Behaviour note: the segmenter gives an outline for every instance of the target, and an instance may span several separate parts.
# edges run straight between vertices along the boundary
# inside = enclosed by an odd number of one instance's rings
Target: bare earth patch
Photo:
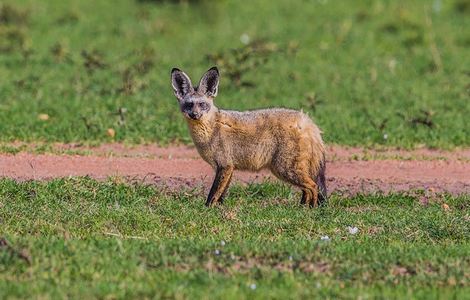
[[[207,164],[201,160],[193,147],[182,146],[165,148],[149,145],[129,147],[119,144],[109,144],[93,148],[74,145],[55,145],[56,152],[73,151],[84,151],[85,155],[43,154],[33,154],[26,152],[21,152],[15,155],[7,154],[0,154],[0,177],[6,177],[18,180],[46,180],[59,177],[80,176],[89,176],[100,180],[116,176],[132,180],[163,185],[173,188],[186,187],[209,186],[212,180],[213,172]],[[453,194],[468,194],[470,190],[470,150],[446,151],[423,149],[411,151],[397,150],[369,150],[333,146],[328,149],[327,177],[329,191],[347,194],[382,192],[399,192],[417,189],[435,193],[447,192]],[[234,180],[243,183],[275,179],[267,170],[259,173],[236,172]]]

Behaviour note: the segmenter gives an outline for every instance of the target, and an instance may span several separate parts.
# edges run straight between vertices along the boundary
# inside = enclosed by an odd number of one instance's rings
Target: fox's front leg
[[[228,166],[224,167],[217,167],[216,172],[215,178],[211,188],[206,202],[206,206],[211,206],[217,202],[221,202],[227,190],[231,180],[234,168],[233,166]]]

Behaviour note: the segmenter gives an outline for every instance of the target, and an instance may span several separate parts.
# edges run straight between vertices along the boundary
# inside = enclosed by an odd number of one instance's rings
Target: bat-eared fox
[[[299,111],[281,108],[272,108],[241,112],[219,109],[214,104],[214,99],[217,95],[219,82],[219,70],[215,67],[211,67],[202,77],[197,86],[193,86],[188,75],[179,69],[175,68],[171,71],[172,86],[181,110],[187,121],[190,133],[194,143],[201,157],[212,166],[216,174],[206,202],[206,206],[211,206],[219,202],[223,202],[223,198],[228,188],[234,170],[244,170],[257,171],[264,168],[268,169],[277,177],[300,188],[302,192],[301,204],[316,206],[326,201],[327,192],[325,181],[325,149],[320,130],[305,113]]]

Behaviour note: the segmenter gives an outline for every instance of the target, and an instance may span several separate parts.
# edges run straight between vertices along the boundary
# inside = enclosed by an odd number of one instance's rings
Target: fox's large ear
[[[173,68],[171,72],[171,77],[173,90],[175,95],[179,100],[183,100],[184,96],[193,91],[194,91],[191,81],[188,75],[186,74],[182,71],[176,68]]]
[[[199,83],[198,90],[198,92],[201,92],[207,96],[211,97],[215,97],[217,96],[219,81],[219,72],[217,68],[218,67],[212,67],[203,75]]]

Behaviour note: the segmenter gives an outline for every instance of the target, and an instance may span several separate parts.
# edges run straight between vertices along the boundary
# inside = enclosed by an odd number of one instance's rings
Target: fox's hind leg
[[[302,192],[301,204],[306,204],[310,206],[318,206],[318,187],[314,180],[310,176],[309,172],[307,170],[297,169],[298,170],[287,168],[278,168],[274,167],[270,168],[274,175],[280,179],[292,184],[300,188]]]
[[[303,205],[305,205],[307,202],[309,195],[308,197],[308,192],[306,190],[302,190],[302,196],[300,204]]]
[[[309,177],[306,177],[300,184],[296,184],[301,187],[302,191],[302,195],[301,204],[306,204],[310,206],[310,207],[314,207],[318,206],[318,187],[316,183]]]
[[[302,195],[300,203],[302,205],[310,204],[312,201],[313,195],[310,189],[301,187],[302,193]]]

